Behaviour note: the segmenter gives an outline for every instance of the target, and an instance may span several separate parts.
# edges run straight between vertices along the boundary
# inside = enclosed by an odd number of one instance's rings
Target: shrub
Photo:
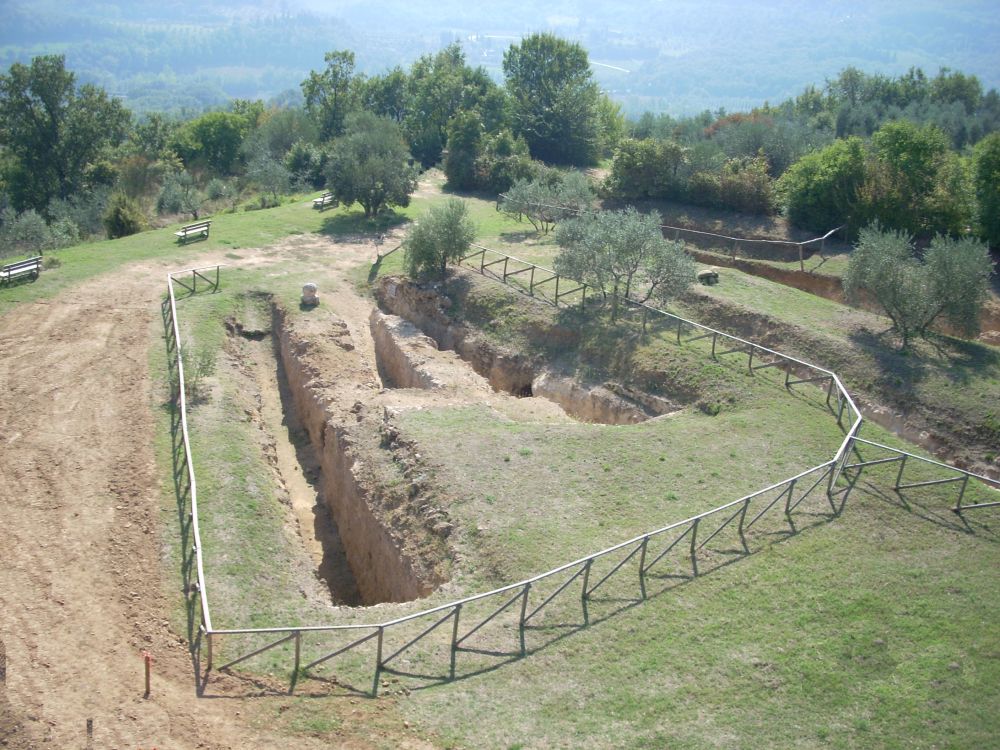
[[[109,239],[114,239],[131,235],[139,232],[144,228],[145,218],[136,202],[123,193],[116,193],[110,198],[104,217],[105,230]]]
[[[456,260],[463,255],[475,237],[476,229],[468,213],[467,203],[457,198],[452,198],[443,204],[436,205],[423,214],[403,243],[405,264],[411,276],[420,275],[443,278],[448,262]]]

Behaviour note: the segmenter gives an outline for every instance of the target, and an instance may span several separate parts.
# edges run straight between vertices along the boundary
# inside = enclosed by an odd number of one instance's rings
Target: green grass
[[[527,634],[528,658],[517,658],[516,613],[508,612],[458,654],[457,681],[447,682],[449,625],[394,661],[396,672],[384,674],[383,700],[370,705],[354,692],[371,688],[372,643],[314,671],[338,679],[338,686],[300,677],[295,698],[253,705],[259,720],[300,735],[342,732],[357,701],[370,713],[377,746],[393,747],[414,733],[447,747],[866,747],[988,747],[1000,732],[1000,640],[993,625],[1000,614],[1000,541],[993,511],[969,512],[967,525],[948,511],[958,489],[954,484],[896,493],[889,491],[896,464],[866,469],[840,516],[834,518],[821,493],[802,507],[793,536],[779,513],[754,536],[751,556],[732,555],[733,539],[721,535],[700,563],[710,572],[691,581],[683,548],[649,575],[649,600],[639,603],[634,566],[626,566],[590,604],[591,625],[582,627],[578,584],[551,603]],[[597,313],[588,314],[590,333],[575,344],[587,360],[579,369],[598,378],[625,371],[655,373],[724,408],[714,418],[689,408],[676,417],[632,427],[515,424],[474,408],[412,412],[402,419],[454,496],[455,543],[465,556],[455,581],[422,603],[333,612],[298,591],[304,552],[287,536],[274,478],[261,459],[257,428],[242,418],[232,382],[220,371],[212,398],[191,411],[214,625],[380,620],[530,574],[650,528],[720,504],[828,457],[839,438],[816,390],[804,386],[799,397],[782,397],[776,370],[744,375],[740,357],[714,365],[705,359],[705,341],[675,347],[667,329],[640,335],[635,320],[613,327]],[[843,311],[831,303],[776,285],[755,285],[728,271],[719,298],[815,329],[829,341],[789,340],[821,365],[844,369],[849,388],[896,376],[922,396],[944,395],[970,413],[980,407],[984,424],[998,424],[996,363],[991,348],[953,344],[949,360],[923,349],[902,360],[867,340],[863,363],[853,370],[844,349]],[[211,240],[180,248],[169,229],[58,252],[64,266],[0,293],[0,314],[6,305],[67,291],[76,283],[139,260],[161,259],[166,271],[185,265],[206,249],[239,253],[295,233],[375,232],[357,213],[317,213],[304,203],[216,219]],[[221,347],[223,318],[243,306],[242,291],[267,290],[295,310],[302,273],[319,282],[324,294],[337,293],[320,255],[303,252],[297,265],[224,270],[222,292],[182,300],[183,336],[196,346]],[[568,362],[573,347],[540,336],[553,322],[499,294],[484,294],[458,312],[497,338]],[[249,661],[245,668],[284,689],[292,665],[288,644]],[[491,241],[519,241],[487,200],[475,207]],[[170,470],[169,406],[161,396],[159,450],[165,476]],[[216,659],[237,655],[266,639],[219,638]],[[318,636],[303,640],[307,660],[345,643],[345,638]],[[530,238],[512,253],[529,259],[551,257],[550,241]],[[387,636],[387,649],[400,647],[429,622],[420,621]],[[179,569],[186,547],[180,534],[167,536],[169,565]],[[868,422],[864,436],[903,448],[906,444]],[[907,465],[907,481],[941,477],[935,468]],[[150,355],[155,370],[163,370],[163,343],[154,337]],[[433,198],[419,199],[396,216],[415,217]],[[164,513],[169,524],[184,523],[169,497]],[[966,503],[996,496],[973,484]],[[489,611],[485,604],[467,608],[463,624]],[[400,269],[397,252],[375,272]],[[568,326],[582,317],[562,312],[553,321]],[[181,633],[184,603],[172,588]],[[366,284],[371,270],[362,268],[355,283]]]

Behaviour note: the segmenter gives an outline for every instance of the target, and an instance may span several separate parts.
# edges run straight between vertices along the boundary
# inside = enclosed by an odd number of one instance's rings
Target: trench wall
[[[283,310],[274,307],[274,331],[295,407],[315,449],[322,471],[321,493],[335,520],[364,604],[409,601],[429,594],[434,589],[431,584],[422,580],[413,562],[402,552],[403,546],[379,519],[367,492],[358,481],[362,463],[353,447],[354,438],[346,424],[339,424],[328,408],[320,372],[310,362],[308,343],[298,340],[288,325]]]

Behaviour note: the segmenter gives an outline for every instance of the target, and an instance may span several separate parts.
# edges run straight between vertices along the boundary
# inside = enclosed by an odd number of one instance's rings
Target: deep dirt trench
[[[261,427],[271,439],[269,458],[287,497],[295,533],[302,542],[315,567],[317,576],[328,587],[333,604],[357,605],[361,603],[361,597],[336,523],[324,498],[321,486],[321,464],[295,409],[287,375],[273,336],[269,329],[264,336],[249,337],[247,343],[260,396],[260,413]]]
[[[580,421],[608,424],[633,424],[675,410],[670,402],[640,401],[599,386],[587,387],[494,349],[480,339],[450,351],[407,319],[380,311],[371,302],[348,309],[349,321],[327,307],[292,316],[266,294],[245,294],[235,316],[226,320],[231,356],[248,392],[263,456],[272,469],[287,509],[287,527],[301,542],[334,605],[368,605],[421,598],[448,579],[451,553],[446,543],[451,529],[444,489],[435,485],[421,461],[418,447],[406,441],[396,426],[396,417],[405,409],[486,403],[504,417],[524,421]],[[367,327],[356,320],[367,309]]]

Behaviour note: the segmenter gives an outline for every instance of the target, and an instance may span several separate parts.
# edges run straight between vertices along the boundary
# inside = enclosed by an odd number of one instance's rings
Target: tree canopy
[[[341,204],[348,205],[357,202],[361,204],[366,218],[373,218],[386,206],[407,206],[417,183],[417,169],[410,164],[411,158],[397,123],[366,112],[356,112],[348,116],[345,123],[345,133],[332,144],[326,168],[327,188]]]
[[[551,34],[534,34],[511,46],[503,57],[503,70],[507,88],[512,100],[514,132],[524,137],[534,158],[550,163],[584,165],[595,163],[600,150],[599,90],[592,78],[586,51],[578,44],[561,39]]]
[[[988,279],[992,271],[992,263],[986,246],[970,238],[954,239],[938,235],[933,239],[922,260],[917,257],[911,238],[903,231],[885,229],[875,225],[862,229],[844,278],[844,287],[849,299],[858,301],[866,291],[885,312],[901,340],[901,348],[907,348],[913,337],[926,335],[937,320],[942,318],[963,333],[973,334],[978,330],[980,309],[988,293]]]
[[[681,293],[695,280],[695,262],[685,253],[681,243],[666,240],[662,235],[660,215],[656,212],[641,214],[633,206],[624,210],[589,213],[560,223],[555,235],[560,248],[554,266],[559,273],[602,289],[611,296],[611,321],[617,320],[620,296],[645,302],[652,298],[665,302]]]
[[[64,57],[59,56],[34,57],[30,65],[15,63],[6,74],[0,75],[0,135],[9,160],[5,178],[12,202],[18,210],[32,208],[44,212],[52,199],[67,199],[94,183],[106,182],[110,174],[92,170],[110,148],[124,141],[130,125],[130,113],[101,89],[91,85],[76,87],[74,74],[66,70]]]
[[[469,214],[466,202],[458,198],[451,198],[444,203],[435,205],[421,216],[404,241],[405,263],[409,273],[414,276],[422,275],[438,278],[444,278],[448,262],[454,262],[461,258],[475,238],[476,228]]]

